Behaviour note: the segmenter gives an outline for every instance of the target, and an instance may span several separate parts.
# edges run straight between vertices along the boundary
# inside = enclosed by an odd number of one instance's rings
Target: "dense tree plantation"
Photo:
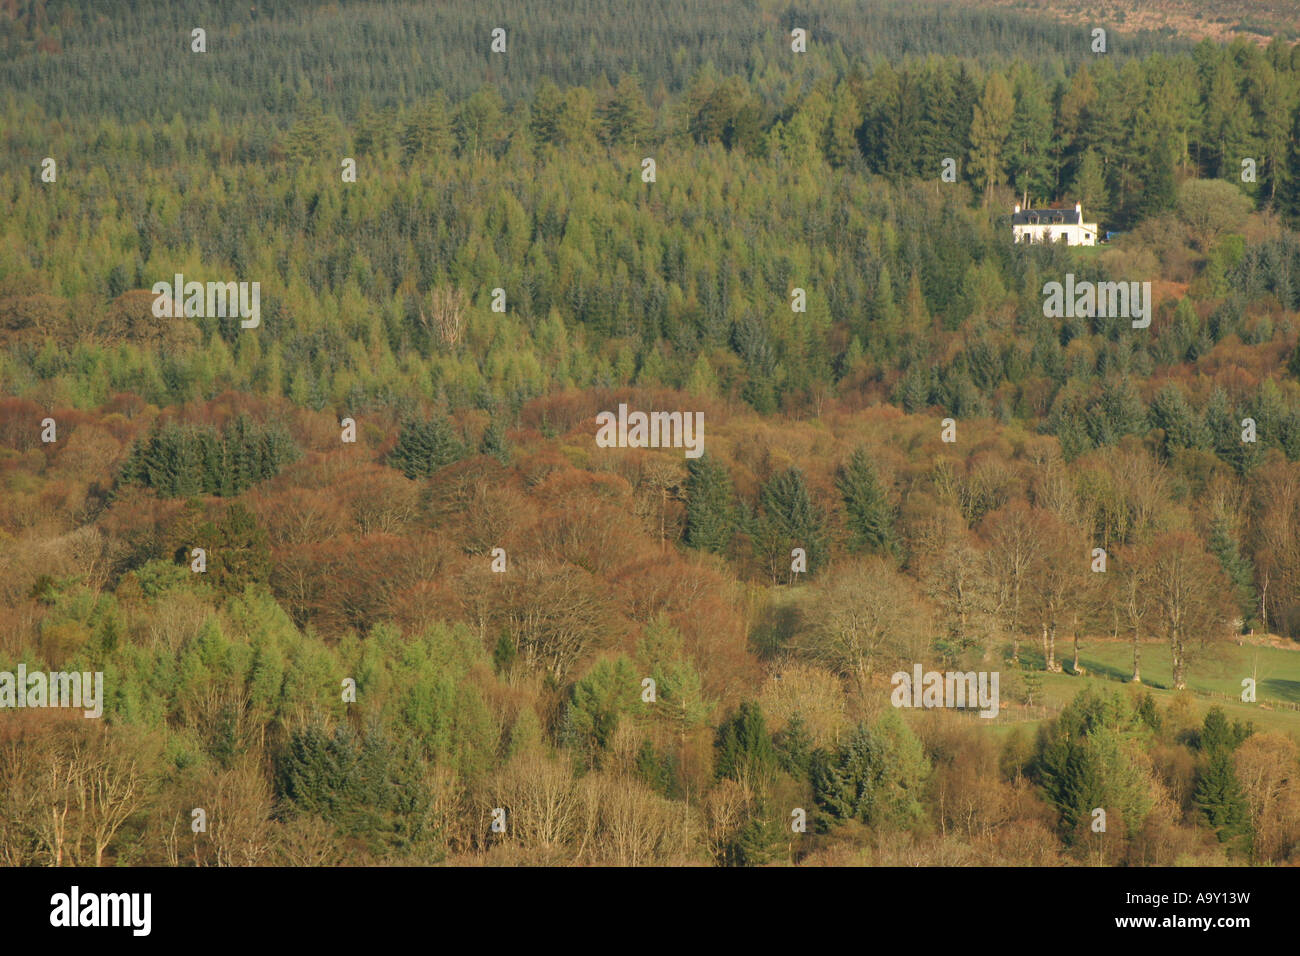
[[[1299,679],[1272,664],[1300,647],[1300,44],[1213,44],[1112,32],[1113,54],[1091,54],[1086,30],[1012,12],[843,2],[800,8],[757,0],[728,18],[693,0],[522,11],[506,0],[464,13],[439,4],[268,4],[207,25],[209,54],[191,53],[184,5],[0,3],[0,670],[103,671],[103,719],[61,709],[0,709],[0,862],[5,865],[666,864],[1186,865],[1300,863]],[[1001,672],[1000,714],[891,707],[891,675],[923,669]],[[1152,284],[1152,322],[1045,315],[1043,286],[1064,276]],[[597,446],[597,414],[620,406],[703,412],[703,450]],[[1011,205],[1078,202],[1114,239],[1093,249],[1012,242]],[[154,283],[260,282],[260,317],[158,314]],[[490,30],[505,24],[507,54],[488,53]],[[809,54],[789,50],[794,26],[809,28]],[[1241,678],[1259,678],[1259,704],[1242,700]]]
[[[314,91],[332,111],[353,115],[366,106],[401,109],[441,91],[457,102],[491,81],[511,100],[534,93],[544,78],[562,86],[614,83],[625,70],[641,74],[657,100],[685,89],[698,69],[710,62],[725,75],[752,77],[764,95],[779,100],[811,78],[866,59],[951,54],[992,61],[1014,54],[1043,62],[1072,58],[1089,33],[1019,12],[933,2],[838,0],[801,6],[778,0],[740,0],[723,17],[709,0],[663,0],[648,8],[631,0],[588,0],[555,7],[498,0],[467,6],[409,1],[316,3],[305,0],[278,0],[220,13],[204,4],[104,0],[91,6],[60,0],[6,0],[0,7],[0,88],[33,91],[50,110],[64,115],[109,114],[121,121],[206,118],[211,107],[226,121],[237,115],[285,115],[303,87]],[[1187,49],[1169,30],[1124,35],[1113,54],[1120,58]],[[187,53],[193,27],[207,28],[215,54],[196,73]],[[790,71],[789,30],[807,28],[811,40],[804,69]],[[491,56],[487,39],[495,28],[508,28],[506,57]]]

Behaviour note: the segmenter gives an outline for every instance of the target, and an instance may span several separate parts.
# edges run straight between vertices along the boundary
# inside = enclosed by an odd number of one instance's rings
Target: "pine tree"
[[[268,534],[258,523],[255,514],[236,501],[231,504],[216,525],[207,524],[200,528],[198,538],[208,546],[209,558],[206,579],[220,590],[229,593],[241,593],[249,584],[265,584],[270,578],[271,558]]]
[[[558,145],[560,137],[559,131],[564,109],[564,97],[558,87],[548,77],[544,77],[538,84],[530,109],[529,130],[534,140],[540,145]]]
[[[688,546],[718,554],[725,553],[736,530],[736,510],[733,498],[729,473],[725,467],[707,453],[697,458],[688,460],[687,468],[685,541]]]
[[[783,837],[783,822],[772,810],[767,800],[761,798],[757,800],[747,822],[722,848],[720,863],[729,866],[760,866],[772,862],[776,849]]]
[[[923,811],[920,794],[931,769],[919,740],[894,713],[889,712],[872,726],[859,723],[834,753],[819,749],[813,756],[811,770],[814,798],[820,810],[818,824],[823,829],[836,820],[855,819],[871,825],[888,825],[905,829],[922,817]]]
[[[465,449],[455,434],[451,423],[442,416],[426,421],[409,421],[401,428],[397,445],[389,457],[390,464],[402,471],[407,478],[428,477],[443,467],[460,459],[465,454]]]
[[[1229,749],[1220,747],[1213,752],[1198,778],[1194,794],[1194,802],[1203,815],[1207,823],[1216,833],[1221,842],[1230,843],[1248,840],[1250,832],[1250,817],[1249,808],[1232,763]]]
[[[1080,824],[1088,819],[1092,810],[1103,802],[1103,782],[1092,752],[1086,745],[1086,738],[1078,734],[1061,736],[1043,751],[1038,766],[1048,797],[1059,812],[1060,832],[1067,841],[1072,841]]]
[[[814,574],[824,562],[826,555],[825,536],[822,513],[813,501],[802,471],[795,466],[773,476],[764,486],[760,495],[761,518],[759,539],[762,557],[775,564],[797,547],[805,550],[809,575]]]
[[[1106,185],[1102,164],[1095,149],[1091,147],[1085,150],[1072,186],[1072,190],[1075,200],[1082,204],[1085,217],[1098,223],[1099,230],[1110,211],[1110,201]]]
[[[783,771],[798,780],[808,779],[811,769],[814,750],[813,742],[804,720],[797,711],[789,719],[785,727],[774,736],[773,742],[779,764]]]
[[[1280,211],[1290,222],[1293,227],[1300,228],[1300,107],[1293,114],[1289,148],[1286,158],[1285,169],[1277,189],[1276,203]],[[1292,369],[1292,373],[1300,377],[1300,361],[1293,356],[1293,363],[1297,367]],[[1300,357],[1300,348],[1297,348],[1295,355]]]
[[[337,139],[338,127],[337,117],[327,116],[318,100],[301,98],[297,108],[297,118],[286,137],[286,154],[297,159],[309,161],[317,159],[332,140]]]
[[[401,133],[401,143],[404,156],[408,163],[444,154],[449,151],[453,141],[448,106],[445,96],[440,91],[430,100],[425,102],[412,111]]]
[[[1211,523],[1208,545],[1211,551],[1219,560],[1233,587],[1235,602],[1240,610],[1243,626],[1249,626],[1257,606],[1257,599],[1254,584],[1254,570],[1250,559],[1242,555],[1237,542],[1232,536],[1226,517],[1220,514],[1215,516]]]
[[[1007,150],[1007,165],[1012,183],[1018,191],[1032,202],[1037,198],[1049,198],[1054,186],[1049,153],[1052,125],[1052,113],[1042,81],[1035,71],[1027,69],[1022,71],[1016,82],[1016,105],[1011,119]]]
[[[762,790],[771,779],[778,765],[777,755],[766,727],[766,722],[758,703],[744,700],[734,715],[720,726],[717,732],[715,746],[716,750],[715,771],[719,778],[728,778],[748,783],[757,790]]]
[[[991,197],[993,188],[1005,182],[1003,152],[1010,133],[1010,124],[1014,109],[1014,101],[1010,87],[1005,78],[996,72],[989,77],[982,96],[975,108],[970,131],[970,165],[972,176],[984,189],[986,207]]]
[[[1254,732],[1253,723],[1241,724],[1238,720],[1229,725],[1224,710],[1216,705],[1210,708],[1203,722],[1198,741],[1199,748],[1206,754],[1213,754],[1220,751],[1231,752]]]
[[[498,419],[493,417],[484,432],[479,449],[480,454],[488,455],[494,457],[503,465],[509,464],[510,452],[504,429]]]
[[[850,165],[859,154],[856,132],[861,120],[857,103],[847,83],[841,82],[835,93],[826,138],[826,158],[832,166],[841,167]]]
[[[600,109],[601,137],[606,144],[616,146],[630,146],[634,148],[646,138],[652,127],[653,117],[642,92],[639,80],[635,75],[624,74],[620,78],[612,96]]]
[[[1180,387],[1171,382],[1157,393],[1151,405],[1150,414],[1152,425],[1164,432],[1162,451],[1167,458],[1175,448],[1208,448],[1210,437],[1204,423],[1191,405]]]
[[[847,515],[847,524],[852,535],[849,548],[854,551],[873,553],[895,553],[897,546],[893,528],[894,511],[864,448],[859,447],[854,452],[847,466],[841,466],[836,476],[836,485],[843,498]]]
[[[1173,208],[1176,198],[1175,164],[1174,145],[1169,139],[1162,137],[1152,144],[1147,153],[1141,177],[1142,184],[1137,212],[1141,218],[1151,218]]]

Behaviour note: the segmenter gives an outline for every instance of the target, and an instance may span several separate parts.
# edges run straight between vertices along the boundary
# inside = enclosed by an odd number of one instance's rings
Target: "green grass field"
[[[1300,736],[1300,711],[1291,708],[1300,704],[1300,648],[1293,650],[1246,643],[1220,645],[1214,657],[1193,661],[1188,676],[1188,689],[1199,716],[1215,705],[1222,707],[1230,720],[1251,721],[1261,730],[1276,730]],[[1054,675],[1042,671],[1042,651],[1035,646],[1022,646],[1021,660],[1036,671],[1041,684],[1039,707],[1025,708],[1019,699],[1024,673],[1002,682],[1006,724],[1040,721],[1066,705],[1085,685],[1092,684],[1106,690],[1122,687],[1133,692],[1139,687],[1128,682],[1132,672],[1132,644],[1126,641],[1089,639],[1080,646],[1080,663],[1087,675],[1079,676],[1068,673],[1074,656],[1072,642],[1058,643],[1058,653],[1068,672]],[[1178,695],[1172,688],[1172,672],[1169,647],[1155,641],[1141,645],[1142,689],[1150,692],[1161,707],[1167,707]],[[1241,702],[1243,677],[1256,679],[1256,703]]]

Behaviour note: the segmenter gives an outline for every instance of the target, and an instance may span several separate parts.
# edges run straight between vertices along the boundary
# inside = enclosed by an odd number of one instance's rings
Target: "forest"
[[[833,2],[807,9],[757,0],[720,19],[711,4],[673,0],[646,23],[622,1],[530,15],[510,0],[459,13],[441,4],[261,4],[223,24],[177,4],[0,1],[0,456],[0,668],[104,672],[104,718],[40,709],[0,709],[0,861],[5,865],[1268,865],[1300,862],[1300,44],[1108,32],[1112,53],[1093,53],[1088,29],[1006,9]],[[890,675],[925,669],[1001,672],[1001,710],[895,710]],[[1152,283],[1153,322],[1045,314],[1044,284],[1065,277]],[[703,414],[703,452],[599,445],[597,415],[621,406]],[[261,284],[261,321],[156,312],[152,286],[174,277]],[[1012,206],[1078,203],[1110,240],[1091,248],[1013,243]],[[793,28],[809,29],[808,54],[791,50]],[[193,26],[207,28],[207,53],[191,52]]]

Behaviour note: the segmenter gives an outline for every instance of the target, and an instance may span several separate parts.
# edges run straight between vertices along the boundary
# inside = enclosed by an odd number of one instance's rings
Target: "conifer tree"
[[[389,459],[391,466],[400,469],[407,478],[427,477],[446,465],[459,460],[464,454],[464,447],[455,434],[452,425],[446,418],[440,416],[430,420],[420,421],[416,420],[408,421],[401,429],[398,442]]]
[[[847,515],[847,524],[852,534],[850,550],[871,553],[895,553],[896,543],[893,527],[893,509],[864,448],[859,447],[853,454],[847,466],[841,466],[836,477],[836,485],[843,498]]]
[[[806,554],[808,575],[815,574],[826,559],[826,546],[823,515],[813,500],[802,471],[795,466],[775,475],[764,485],[760,495],[760,513],[755,530],[755,543],[760,559],[764,560],[775,573],[783,563],[788,564],[792,548],[803,548]]]
[[[1010,123],[1014,109],[1014,101],[1009,84],[1001,74],[993,73],[989,77],[982,96],[975,108],[970,131],[970,166],[973,177],[984,190],[984,204],[988,205],[994,187],[1005,182],[1004,148],[1010,134]]]
[[[1210,756],[1205,768],[1199,774],[1194,795],[1194,801],[1207,823],[1216,833],[1221,842],[1240,844],[1250,837],[1250,816],[1249,807],[1232,764],[1230,751],[1225,748],[1217,748]]]
[[[1249,626],[1257,606],[1257,599],[1254,584],[1254,570],[1250,559],[1242,555],[1237,542],[1232,536],[1226,518],[1217,514],[1211,523],[1208,545],[1210,550],[1219,560],[1233,587],[1235,602],[1241,612],[1243,626]]]
[[[726,468],[713,457],[706,453],[698,458],[688,460],[687,468],[685,541],[688,546],[718,554],[725,552],[736,530],[736,512],[729,475]]]
[[[443,154],[449,151],[453,141],[448,103],[440,90],[434,97],[414,109],[409,116],[400,137],[404,158],[408,163]]]
[[[737,712],[719,727],[716,740],[717,755],[715,765],[717,776],[738,780],[760,789],[769,782],[778,765],[777,755],[766,727],[765,719],[758,704],[750,701],[744,701]]]

